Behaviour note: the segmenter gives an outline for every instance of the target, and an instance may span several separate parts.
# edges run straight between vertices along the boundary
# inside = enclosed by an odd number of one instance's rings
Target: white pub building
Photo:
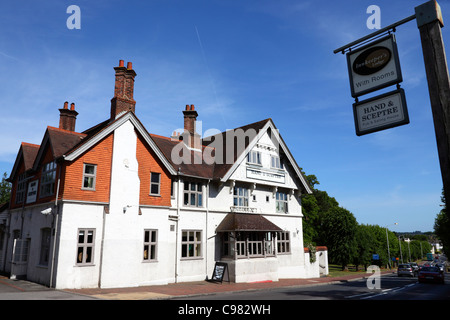
[[[59,126],[46,128],[41,144],[22,143],[8,181],[13,184],[10,204],[1,206],[0,218],[0,269],[14,277],[20,277],[56,288],[105,288],[140,286],[211,279],[217,262],[226,267],[225,280],[236,282],[275,281],[285,278],[309,278],[328,273],[326,248],[316,253],[317,260],[312,264],[303,243],[301,195],[313,192],[271,118],[203,138],[196,132],[198,115],[193,104],[183,108],[184,130],[169,137],[150,134],[136,116],[133,96],[135,73],[130,63],[125,67],[122,59],[115,71],[115,88],[112,100],[110,117],[103,122],[82,132],[75,131],[77,112],[74,104],[65,103],[60,110]]]

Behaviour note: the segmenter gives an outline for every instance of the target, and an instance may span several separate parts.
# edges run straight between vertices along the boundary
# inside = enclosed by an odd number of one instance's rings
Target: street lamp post
[[[400,250],[401,260],[403,264],[402,250],[401,247],[400,236],[398,238],[399,240],[399,244]]]
[[[388,236],[388,226],[385,227],[386,231],[387,244],[388,254],[388,266],[390,269],[390,262],[391,264],[390,257],[389,241]],[[398,223],[394,223],[394,225],[398,225]]]

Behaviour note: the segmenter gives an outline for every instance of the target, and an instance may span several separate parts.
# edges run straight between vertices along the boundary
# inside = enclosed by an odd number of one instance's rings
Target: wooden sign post
[[[443,23],[442,17],[439,5],[434,1],[430,1],[415,8],[417,24],[419,28],[427,79],[434,124],[442,178],[443,179],[444,193],[446,200],[450,202],[450,83],[445,51],[441,30]]]

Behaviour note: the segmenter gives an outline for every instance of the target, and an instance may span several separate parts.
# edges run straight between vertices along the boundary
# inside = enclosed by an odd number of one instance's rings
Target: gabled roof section
[[[32,169],[33,165],[34,162],[40,147],[39,145],[23,142],[22,142],[18,153],[10,176],[7,181],[9,181],[13,180],[19,168],[20,162],[23,161],[24,165],[24,170],[27,171],[31,169]]]
[[[263,135],[270,129],[271,135],[271,139],[276,141],[280,148],[280,152],[284,153],[287,159],[291,165],[300,181],[304,189],[308,193],[312,193],[312,190],[305,177],[278,131],[271,118],[234,129],[235,134],[241,130],[245,133],[245,139],[243,145],[236,142],[236,138],[232,141],[227,141],[227,131],[218,135],[206,139],[209,141],[214,141],[217,136],[223,140],[223,157],[226,158],[227,144],[233,144],[234,146],[233,161],[225,161],[228,159],[223,159],[223,164],[216,164],[214,172],[214,178],[219,179],[223,182],[227,181],[241,163]],[[202,142],[205,143],[205,138]],[[211,144],[211,142],[206,143]]]
[[[66,161],[73,161],[100,141],[126,122],[130,121],[146,142],[154,152],[171,174],[175,175],[176,172],[171,164],[157,146],[152,138],[145,128],[132,111],[130,111],[123,114],[112,122],[106,121],[85,131],[82,133],[88,135],[81,144],[79,144],[68,150],[63,156]]]
[[[223,179],[233,166],[235,166],[238,159],[247,154],[246,149],[247,151],[249,145],[256,143],[255,138],[267,124],[271,119],[267,119],[226,131],[203,139],[203,144],[207,146],[215,145],[216,147],[221,141],[222,147],[222,153],[216,152],[216,156],[221,161],[216,161],[217,163],[214,170],[214,178],[223,180]],[[232,141],[227,141],[229,137],[234,137],[237,132],[244,132],[244,139],[243,144],[238,142],[236,138]],[[232,145],[233,148],[232,159],[227,159],[231,156],[227,152],[227,145]],[[247,134],[245,138],[245,133]]]
[[[33,165],[33,169],[36,170],[40,163],[45,151],[48,146],[51,150],[53,159],[57,159],[63,156],[65,152],[66,152],[82,142],[82,141],[86,136],[86,134],[70,131],[54,127],[48,126],[44,136],[35,160]]]
[[[203,139],[202,142],[203,153],[188,148],[182,141],[156,135],[150,135],[167,160],[176,172],[181,175],[216,180],[224,182],[228,180],[232,174],[242,162],[250,151],[264,134],[269,130],[271,131],[271,138],[276,140],[281,152],[284,153],[299,179],[304,190],[308,193],[312,193],[311,187],[308,184],[306,179],[279,133],[272,120],[269,118],[217,134]],[[177,152],[187,156],[188,163],[172,158],[177,156]],[[207,161],[205,154],[211,154],[215,161]]]

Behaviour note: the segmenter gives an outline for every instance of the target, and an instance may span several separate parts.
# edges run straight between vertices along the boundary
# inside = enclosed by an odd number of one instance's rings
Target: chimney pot
[[[66,101],[63,108],[59,109],[60,113],[60,115],[59,128],[62,129],[70,131],[75,131],[76,119],[78,113],[75,109],[75,104],[73,103],[71,104],[70,111],[68,107],[68,102]]]
[[[132,63],[130,62],[127,63],[127,68],[124,68],[124,61],[120,59],[119,63],[119,67],[114,67],[115,73],[115,80],[114,95],[111,101],[111,120],[114,120],[119,114],[130,111],[135,112],[135,106],[136,102],[133,98],[134,86],[134,79],[136,75],[135,71],[132,68]]]
[[[190,107],[190,110],[195,110],[194,107],[193,103]]]

